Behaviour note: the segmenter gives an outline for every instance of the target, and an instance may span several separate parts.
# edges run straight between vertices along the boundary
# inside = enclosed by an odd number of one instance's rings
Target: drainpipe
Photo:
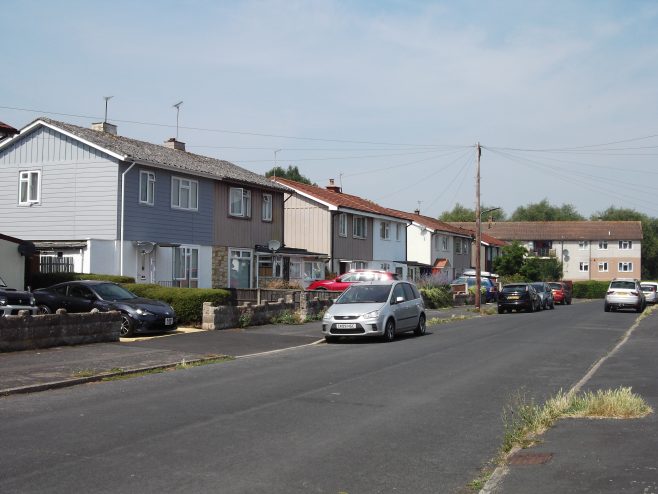
[[[120,274],[122,277],[124,273],[123,269],[124,263],[124,232],[125,224],[124,226],[125,210],[125,177],[128,172],[135,166],[136,162],[134,160],[131,165],[122,173],[121,180],[121,212],[120,239]]]

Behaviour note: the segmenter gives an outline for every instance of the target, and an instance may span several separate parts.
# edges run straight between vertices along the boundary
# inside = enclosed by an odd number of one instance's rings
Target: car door
[[[391,310],[394,316],[397,330],[405,330],[408,324],[407,318],[408,316],[408,310],[406,306],[406,299],[404,289],[401,283],[397,283],[393,288],[391,295],[390,304]]]
[[[412,285],[408,283],[403,283],[404,292],[405,292],[406,304],[408,308],[409,328],[416,328],[420,315],[422,311],[422,300],[416,296],[416,293],[413,289]]]
[[[69,285],[68,294],[65,307],[68,312],[90,312],[94,307],[94,303],[97,298],[93,292],[88,287],[81,285]]]

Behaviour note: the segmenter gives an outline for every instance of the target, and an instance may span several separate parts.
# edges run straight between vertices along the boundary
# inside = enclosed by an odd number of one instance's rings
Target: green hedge
[[[58,283],[77,280],[100,280],[109,281],[117,283],[134,283],[135,281],[133,277],[102,274],[68,273],[31,273],[29,276],[29,280],[26,284],[30,286],[33,289],[48,287]]]
[[[573,283],[573,292],[572,294],[573,298],[596,299],[603,299],[609,286],[610,281],[597,281],[591,280],[589,281],[578,281]]]
[[[230,305],[231,297],[231,291],[224,289],[210,289],[178,288],[164,287],[152,284],[127,284],[123,283],[124,287],[139,296],[142,297],[161,300],[170,304],[175,309],[180,326],[195,326],[200,325],[202,321],[203,307],[203,302],[210,302],[214,305]]]
[[[446,285],[444,286],[439,286],[423,288],[419,290],[423,298],[426,308],[435,309],[453,306],[453,295],[450,286]]]

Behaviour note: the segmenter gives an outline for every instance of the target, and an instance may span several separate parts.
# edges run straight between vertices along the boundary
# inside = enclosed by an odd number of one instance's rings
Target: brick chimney
[[[341,187],[335,185],[335,183],[334,179],[329,179],[329,183],[326,187],[326,189],[334,192],[341,193],[342,191]]]
[[[103,132],[113,135],[117,135],[117,126],[113,124],[106,122],[91,123],[91,129],[96,131]]]
[[[183,151],[185,151],[185,143],[177,140],[177,139],[173,137],[168,139],[168,140],[164,142],[164,146],[168,148]]]
[[[414,210],[414,214],[419,215],[420,215],[420,208],[419,210],[418,208]]]

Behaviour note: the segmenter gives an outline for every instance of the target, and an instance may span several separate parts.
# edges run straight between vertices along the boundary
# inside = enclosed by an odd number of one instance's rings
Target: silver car
[[[409,282],[392,280],[383,280],[356,284],[348,288],[325,313],[322,323],[322,331],[328,343],[341,336],[381,336],[386,341],[392,341],[397,334],[412,331],[418,336],[426,333],[426,318],[423,300],[416,286]]]
[[[611,282],[605,296],[604,307],[605,313],[613,309],[633,308],[638,312],[642,312],[646,305],[645,295],[641,288],[639,280],[627,278],[614,278]]]
[[[658,283],[654,282],[641,282],[641,288],[645,295],[646,303],[656,304],[658,301]]]

